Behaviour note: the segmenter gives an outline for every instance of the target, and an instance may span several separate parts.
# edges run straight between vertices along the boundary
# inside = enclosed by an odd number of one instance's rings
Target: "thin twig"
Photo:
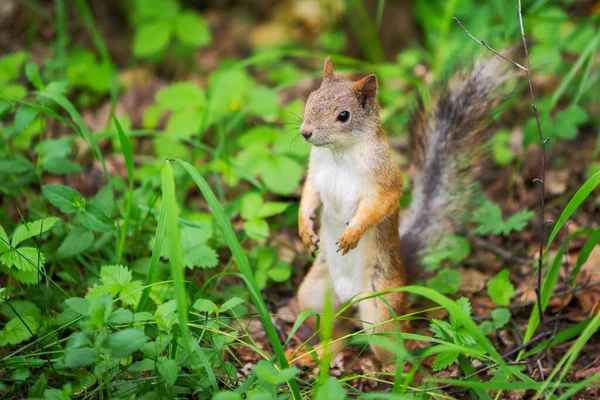
[[[513,256],[510,252],[482,238],[471,234],[467,234],[468,238],[473,241],[477,243],[477,245],[484,249],[489,251],[500,257],[505,261],[509,261],[521,264],[529,264],[532,260],[522,257],[517,257]]]
[[[527,43],[525,36],[522,14],[521,0],[518,0],[518,12],[522,38],[524,48],[526,57],[526,61],[527,67],[526,72],[528,80],[530,94],[532,101],[532,107],[536,121],[537,129],[541,147],[541,178],[533,181],[540,184],[541,197],[540,202],[540,240],[537,277],[537,300],[540,322],[543,320],[543,311],[541,301],[542,271],[544,243],[544,235],[546,222],[545,217],[545,148],[549,138],[544,140],[534,94],[531,76],[530,64]]]
[[[453,18],[460,26],[466,34],[470,36],[473,40],[479,43],[486,48],[491,51],[498,56],[522,70],[527,72],[529,70],[520,64],[506,57],[489,46],[482,40],[478,39],[471,34],[462,24],[457,17],[453,17]]]
[[[532,107],[536,121],[539,139],[541,146],[541,178],[534,179],[533,182],[539,184],[541,193],[540,208],[540,241],[537,274],[537,287],[536,289],[538,309],[541,322],[543,319],[543,314],[541,298],[542,277],[542,273],[545,226],[547,222],[544,217],[545,213],[545,148],[549,138],[544,139],[541,127],[533,89],[527,43],[525,36],[521,7],[521,0],[518,0],[518,5],[517,9],[518,13],[523,45],[526,57],[526,67],[506,57],[486,44],[483,40],[478,39],[469,32],[456,17],[452,17],[460,26],[466,34],[499,57],[516,67],[526,72],[528,80],[530,94],[532,101]]]

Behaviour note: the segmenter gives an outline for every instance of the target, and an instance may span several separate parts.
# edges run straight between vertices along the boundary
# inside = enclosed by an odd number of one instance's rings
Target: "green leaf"
[[[157,103],[168,109],[175,110],[182,110],[203,107],[206,105],[206,99],[204,91],[200,87],[193,83],[189,82],[177,82],[159,90],[156,96]]]
[[[159,360],[157,364],[157,368],[161,376],[164,380],[167,385],[170,386],[174,385],[177,378],[178,377],[179,367],[176,361],[172,359]]]
[[[436,290],[441,293],[456,293],[461,282],[462,277],[459,272],[453,269],[444,269],[439,272],[435,277],[427,281],[427,286],[431,288]]]
[[[498,273],[492,280],[488,282],[488,293],[493,301],[497,304],[501,306],[507,306],[514,295],[515,292],[513,284],[509,281],[509,273],[508,269],[504,269]]]
[[[70,231],[57,250],[57,257],[60,259],[71,258],[82,253],[90,247],[94,240],[94,237],[93,233],[86,229],[81,227],[76,227]]]
[[[259,241],[263,241],[267,239],[269,235],[269,226],[267,222],[263,219],[252,219],[254,220],[245,221],[243,226],[246,234],[252,239]]]
[[[242,218],[248,220],[252,219],[257,218],[264,203],[263,199],[261,195],[255,192],[251,192],[244,195],[241,200],[241,207],[240,211]]]
[[[275,90],[262,86],[257,86],[251,90],[249,94],[248,105],[248,109],[250,113],[259,117],[267,121],[272,122],[277,118],[277,114],[279,110],[279,102],[277,94]]]
[[[320,400],[342,400],[346,399],[346,391],[335,377],[330,377],[326,379],[322,386],[318,389],[316,398]]]
[[[563,226],[575,211],[583,202],[600,182],[600,171],[598,171],[587,180],[580,188],[569,202],[561,214],[550,235],[546,248],[548,250],[554,239]]]
[[[38,272],[38,267],[45,263],[45,258],[43,254],[39,249],[31,247],[19,247],[19,248],[3,254],[0,257],[0,262],[4,263],[9,267],[13,266],[22,271]]]
[[[138,28],[135,34],[133,46],[134,55],[138,57],[149,57],[161,52],[167,47],[171,37],[171,28],[168,23],[160,21],[160,22],[145,24]]]
[[[41,311],[36,304],[30,301],[22,300],[11,300],[9,303],[11,307],[3,303],[0,308],[1,314],[10,319],[10,318],[17,317],[17,314],[21,316],[31,316],[35,321],[40,322],[42,321]]]
[[[257,218],[267,218],[273,216],[278,215],[284,212],[290,205],[290,203],[280,202],[265,202],[260,208],[258,212]]]
[[[133,314],[131,311],[124,308],[119,308],[112,312],[108,320],[109,323],[116,325],[124,325],[132,323],[134,320]]]
[[[288,281],[291,276],[292,272],[292,268],[290,264],[284,262],[278,261],[274,267],[270,268],[267,272],[268,276],[275,282],[283,282]]]
[[[31,163],[25,158],[18,154],[15,158],[7,160],[0,160],[0,173],[5,174],[19,174],[31,171],[34,169]]]
[[[465,260],[471,252],[470,243],[468,239],[454,234],[443,236],[438,243],[431,248],[426,255],[422,258],[422,262],[427,269],[438,269],[444,260],[448,259],[452,264],[457,264]]]
[[[23,132],[32,122],[36,118],[38,114],[38,110],[34,108],[27,105],[22,105],[18,110],[15,116],[14,125],[16,132],[19,133]]]
[[[492,234],[497,235],[501,234],[506,235],[513,231],[521,231],[526,225],[529,220],[534,215],[533,211],[521,211],[515,214],[505,221],[503,221],[500,207],[496,204],[486,199],[480,210],[477,211],[472,221],[477,222],[481,225],[472,231],[477,234]]]
[[[81,315],[88,316],[90,313],[90,301],[82,298],[72,297],[64,301],[69,307],[76,312]]]
[[[124,286],[120,292],[120,298],[123,304],[133,307],[137,306],[140,300],[142,293],[143,286],[141,281],[136,280],[131,282]]]
[[[510,146],[510,141],[512,136],[510,131],[504,129],[497,132],[491,140],[493,157],[496,164],[502,166],[506,166],[512,163],[515,157],[514,151]]]
[[[20,72],[20,69],[23,63],[27,58],[27,54],[23,52],[18,52],[14,53],[5,55],[0,58],[0,83],[3,83],[11,81],[18,77]]]
[[[30,222],[20,225],[15,231],[13,235],[11,243],[12,247],[16,247],[22,242],[32,237],[37,236],[51,229],[56,223],[60,221],[59,218],[53,217],[50,217]]]
[[[114,194],[113,190],[111,186],[108,185],[103,187],[89,203],[91,205],[95,206],[103,212],[104,216],[110,219],[112,217],[113,211],[115,204]]]
[[[469,301],[466,297],[460,297],[456,302],[457,306],[467,315],[470,316],[471,314],[471,305]],[[455,320],[453,315],[450,315],[450,322],[452,326],[455,330],[459,328],[459,323]]]
[[[555,119],[555,123],[554,130],[557,136],[569,140],[576,139],[578,132],[578,127],[585,123],[588,119],[587,113],[580,107],[575,105],[557,113]]]
[[[101,328],[108,319],[112,311],[112,300],[109,294],[105,294],[101,296],[93,299],[90,303],[89,313],[91,322],[95,328]]]
[[[196,310],[200,312],[204,312],[209,314],[216,313],[220,310],[219,309],[215,303],[210,300],[206,299],[199,299],[194,303],[193,308]]]
[[[35,383],[31,388],[29,392],[29,398],[42,398],[44,390],[46,389],[48,381],[46,375],[43,373],[41,373]]]
[[[67,349],[65,353],[64,359],[65,367],[70,368],[78,368],[95,364],[98,358],[96,350],[88,347],[82,348],[75,348]]]
[[[15,317],[8,321],[4,327],[4,329],[0,331],[0,347],[10,344],[12,345],[20,343],[31,338],[37,331],[39,327],[39,323],[31,316],[26,315],[19,318]]]
[[[54,184],[42,185],[42,192],[45,198],[54,206],[64,213],[68,214],[85,209],[85,199],[76,190],[64,185]]]
[[[217,392],[212,398],[212,400],[242,400],[242,399],[241,395],[235,392]]]
[[[186,247],[183,248],[183,263],[187,268],[192,268],[196,266],[203,268],[214,268],[218,263],[218,256],[215,250],[208,246],[203,244],[198,245]]]
[[[2,226],[0,226],[0,254],[7,253],[10,249],[10,241],[6,232]]]
[[[433,371],[437,372],[442,370],[446,368],[452,364],[457,360],[459,353],[452,351],[444,351],[446,352],[439,353],[436,357],[433,364]]]
[[[106,216],[103,210],[96,206],[92,204],[88,204],[85,208],[85,210],[80,212],[76,216],[76,221],[85,227],[92,231],[97,232],[111,232],[115,227],[113,222],[110,218]]]
[[[245,304],[245,300],[242,299],[237,297],[233,297],[224,303],[220,308],[220,313],[226,312],[231,310],[241,304]]]
[[[44,170],[49,173],[55,175],[65,175],[77,173],[82,172],[83,170],[80,165],[73,161],[65,157],[53,157],[46,160],[42,165]]]
[[[278,194],[282,194],[284,195],[293,193],[298,186],[303,173],[303,169],[297,162],[286,156],[281,156],[271,157],[266,161],[266,165],[262,170],[263,181],[268,189]]]
[[[42,90],[44,86],[43,83],[38,66],[35,64],[31,63],[27,63],[25,66],[25,72],[27,77],[34,87],[39,90]]]
[[[176,26],[176,36],[185,44],[194,47],[198,47],[205,46],[211,42],[211,33],[208,24],[205,19],[192,12],[184,12],[178,18]]]
[[[100,274],[100,279],[105,287],[107,288],[114,298],[127,284],[131,282],[132,278],[132,272],[126,266],[122,265],[112,265],[108,266],[102,266]]]
[[[510,320],[511,318],[511,314],[509,309],[505,308],[499,308],[492,311],[491,315],[493,319],[496,329],[500,328],[507,324]]]
[[[115,358],[123,358],[128,356],[132,353],[140,348],[148,339],[142,331],[132,328],[128,328],[110,335],[105,344]]]
[[[181,110],[177,110],[172,113],[167,124],[166,131],[175,138],[189,139],[198,133],[202,124],[203,116],[202,112],[194,109],[185,109]]]
[[[135,362],[127,369],[127,371],[132,372],[140,372],[153,371],[155,368],[155,361],[151,359],[143,359],[143,360]]]

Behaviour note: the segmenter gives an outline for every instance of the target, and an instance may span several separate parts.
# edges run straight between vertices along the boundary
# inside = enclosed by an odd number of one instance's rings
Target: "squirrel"
[[[479,60],[472,69],[457,73],[450,79],[448,88],[439,94],[428,112],[422,104],[410,127],[410,146],[415,170],[411,206],[400,221],[400,203],[403,193],[403,179],[399,168],[391,157],[389,144],[380,119],[378,97],[378,82],[375,74],[368,75],[356,82],[334,74],[331,58],[325,59],[322,85],[309,95],[299,133],[312,145],[307,175],[301,197],[298,218],[299,234],[308,251],[314,254],[318,250],[314,263],[299,288],[297,296],[300,309],[322,313],[326,295],[332,292],[334,313],[351,299],[408,285],[419,274],[422,255],[444,235],[457,229],[452,216],[468,202],[470,185],[473,178],[473,157],[485,137],[485,129],[492,110],[500,101],[499,89],[508,77],[498,59]],[[396,291],[358,302],[359,318],[368,334],[396,332],[395,316],[401,316],[406,309],[405,293]],[[343,338],[353,331],[353,325],[348,319],[338,318],[333,321],[331,353],[338,353],[345,346]],[[395,355],[381,346],[370,345],[377,359],[383,362],[391,362]],[[320,233],[315,232],[316,213],[321,208]],[[306,319],[314,327],[316,319]]]

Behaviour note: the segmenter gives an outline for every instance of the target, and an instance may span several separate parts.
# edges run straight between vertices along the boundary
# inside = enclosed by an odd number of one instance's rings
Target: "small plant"
[[[208,24],[205,19],[193,12],[182,10],[177,0],[137,0],[132,2],[132,22],[136,29],[133,44],[133,51],[135,56],[155,60],[163,59],[166,50],[174,44],[176,52],[185,55],[198,48],[208,45],[212,39]]]

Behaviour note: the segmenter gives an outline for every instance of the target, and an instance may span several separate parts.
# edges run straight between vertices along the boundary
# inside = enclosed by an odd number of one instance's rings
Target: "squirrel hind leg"
[[[297,296],[300,311],[313,310],[318,314],[322,315],[328,295],[332,296],[332,312],[337,313],[342,304],[334,293],[332,280],[326,260],[324,252],[320,252],[309,272],[300,285]],[[338,318],[333,321],[332,341],[328,351],[329,354],[335,354],[342,350],[346,344],[346,340],[339,340],[353,331],[354,326],[349,319],[344,318],[342,319]],[[296,363],[301,366],[310,365],[311,358],[308,354],[303,355],[301,350],[301,359]],[[316,329],[317,321],[316,316],[310,316],[304,322],[313,329]],[[324,354],[324,350],[320,344],[312,346],[317,349],[317,354],[321,359]]]
[[[359,303],[359,311],[360,317],[367,334],[375,334],[396,333],[397,324],[399,324],[400,331],[406,331],[406,326],[399,321],[394,320],[394,313],[396,318],[402,316],[406,307],[405,293],[401,292],[393,292],[383,296],[366,299]],[[378,360],[384,363],[391,363],[396,357],[396,353],[385,346],[372,342],[371,349]],[[395,288],[395,286],[374,281],[370,283],[369,292],[379,292]],[[387,340],[391,340],[394,346],[399,346],[392,337],[380,335],[376,341]],[[381,297],[385,298],[384,302]]]

